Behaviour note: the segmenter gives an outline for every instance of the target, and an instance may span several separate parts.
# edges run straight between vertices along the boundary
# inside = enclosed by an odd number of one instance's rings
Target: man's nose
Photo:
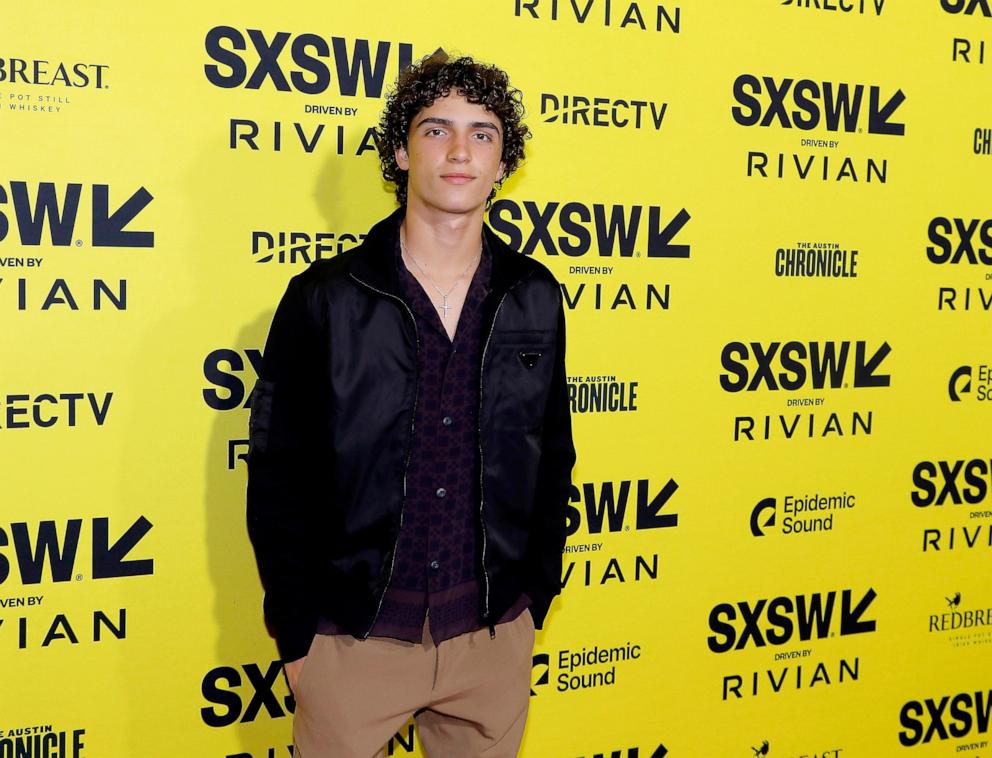
[[[469,135],[455,132],[449,144],[448,160],[459,162],[467,161],[470,157],[470,153],[468,143]]]

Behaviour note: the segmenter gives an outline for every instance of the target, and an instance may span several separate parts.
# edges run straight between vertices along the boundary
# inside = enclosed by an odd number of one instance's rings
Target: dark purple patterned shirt
[[[398,241],[396,255],[401,294],[414,313],[419,339],[419,387],[402,520],[391,578],[370,636],[395,638],[420,643],[427,613],[431,635],[435,643],[481,628],[479,560],[479,447],[478,438],[479,374],[482,344],[482,306],[489,289],[492,256],[485,246],[461,311],[453,342],[449,337],[429,295],[402,261]],[[514,620],[530,603],[525,594],[498,622]],[[332,621],[322,620],[318,631],[327,634],[343,633]]]

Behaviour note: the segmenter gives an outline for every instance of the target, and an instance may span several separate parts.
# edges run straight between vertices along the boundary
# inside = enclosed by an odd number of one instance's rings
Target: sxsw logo
[[[751,644],[755,647],[784,645],[798,635],[799,640],[823,639],[834,635],[843,636],[873,632],[876,628],[876,621],[864,618],[876,596],[874,589],[868,589],[856,603],[853,590],[848,589],[841,592],[839,604],[836,591],[806,595],[784,596],[754,601],[741,601],[735,604],[723,603],[714,606],[709,615],[709,626],[713,634],[707,638],[708,648],[715,653],[724,653],[733,650],[741,650]]]
[[[664,217],[660,206],[587,204],[575,201],[561,203],[557,201],[539,202],[501,199],[494,202],[489,212],[489,222],[495,231],[506,236],[510,245],[528,256],[540,250],[549,255],[583,256],[595,248],[597,256],[665,258],[689,258],[691,246],[675,242],[675,238],[691,217],[683,207]]]
[[[927,258],[934,264],[947,264],[992,265],[992,219],[972,219],[936,217],[930,221],[928,228],[928,238],[932,244],[926,247]],[[983,246],[976,248],[976,235],[978,243]]]
[[[269,35],[258,29],[240,30],[230,26],[216,26],[208,31],[205,38],[205,52],[215,62],[204,65],[204,73],[208,81],[215,86],[228,89],[243,87],[250,90],[260,90],[267,82],[277,91],[317,95],[327,92],[335,81],[335,94],[350,97],[380,98],[386,83],[395,77],[391,74],[387,77],[389,63],[397,74],[412,64],[413,48],[412,43],[326,37],[312,33],[292,34],[283,30]]]
[[[239,667],[223,666],[212,669],[204,676],[201,685],[201,692],[205,700],[213,705],[201,708],[201,717],[205,725],[212,727],[225,727],[237,723],[249,723],[254,721],[264,709],[269,718],[282,718],[295,711],[295,703],[281,675],[282,667],[281,661],[276,660],[269,663],[265,669],[255,663],[243,664]],[[281,685],[283,692],[276,693],[277,685]]]
[[[777,124],[783,128],[807,131],[822,128],[828,131],[853,133],[865,131],[871,134],[904,136],[906,124],[892,120],[906,97],[900,88],[883,100],[880,87],[876,86],[785,78],[779,80],[774,77],[742,74],[734,82],[733,91],[737,106],[732,108],[733,119],[744,127],[769,127]]]
[[[929,743],[935,738],[939,740],[957,739],[987,733],[992,712],[992,691],[975,691],[942,696],[923,700],[912,700],[904,704],[900,711],[900,725],[904,728],[899,733],[899,743],[907,748]]]
[[[636,501],[633,509],[629,509],[633,480],[623,480],[619,482],[602,482],[597,493],[597,483],[583,483],[581,492],[573,484],[569,504],[566,508],[566,535],[570,537],[578,532],[584,520],[589,535],[603,534],[604,529],[611,533],[629,531],[631,527],[628,512],[633,511],[633,529],[640,530],[674,527],[678,526],[678,514],[661,512],[678,489],[678,484],[670,478],[655,494],[646,478],[636,481]]]
[[[25,181],[10,181],[10,192],[0,183],[0,206],[12,205],[13,215],[0,208],[0,243],[7,238],[12,222],[16,224],[20,246],[37,246],[42,244],[43,232],[47,225],[52,246],[83,245],[81,238],[73,241],[78,221],[85,223],[79,216],[79,205],[84,192],[84,185],[80,183],[68,183],[60,187],[53,182],[40,182],[32,191]],[[153,197],[144,187],[140,187],[122,201],[118,192],[115,201],[115,208],[111,211],[110,186],[106,184],[93,184],[88,187],[92,202],[88,220],[92,247],[153,248],[155,232],[126,229],[150,203]]]
[[[945,11],[952,14],[962,13],[966,15],[973,15],[977,13],[987,18],[992,17],[992,3],[988,0],[940,0],[941,8]]]
[[[9,531],[0,526],[0,584],[6,582],[15,571],[22,585],[41,584],[47,568],[52,581],[57,583],[83,579],[83,575],[77,572],[77,559],[84,519],[69,519],[62,525],[53,520],[42,521],[34,525],[24,522],[11,522]],[[129,559],[128,557],[153,526],[144,516],[139,516],[123,533],[115,532],[118,536],[111,538],[110,518],[106,517],[89,519],[92,542],[89,558],[90,575],[94,579],[105,579],[153,574],[154,562],[151,558]]]
[[[866,341],[776,342],[764,344],[757,342],[747,343],[736,341],[725,344],[720,360],[726,372],[720,375],[720,385],[726,392],[755,391],[760,389],[794,391],[802,389],[834,389],[851,386],[861,388],[890,386],[891,375],[878,371],[891,350],[887,341],[870,351]]]
[[[262,366],[262,351],[255,348],[246,348],[240,351],[226,348],[212,350],[204,359],[203,372],[205,379],[214,386],[202,389],[202,395],[207,406],[215,410],[224,411],[250,407],[250,393],[246,387],[252,386]],[[251,373],[247,378],[241,375],[250,369]]]
[[[958,505],[977,505],[985,500],[989,493],[990,461],[983,459],[949,461],[922,461],[914,467],[912,478],[915,488],[911,494],[912,503],[918,507],[941,506],[948,502]]]
[[[598,127],[629,128],[639,129],[652,127],[656,132],[661,129],[668,107],[667,103],[648,100],[626,99],[613,99],[601,97],[588,97],[576,95],[541,93],[540,113],[546,123],[560,123],[564,125],[576,125]]]
[[[653,749],[649,747],[644,749],[636,747],[621,748],[610,751],[592,753],[589,758],[664,758],[669,754],[667,749],[663,744],[659,744]],[[581,756],[578,758],[585,758],[585,756]]]

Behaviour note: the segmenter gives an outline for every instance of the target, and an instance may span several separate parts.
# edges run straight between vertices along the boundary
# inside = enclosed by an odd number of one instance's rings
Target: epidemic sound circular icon
[[[960,394],[971,393],[971,388],[972,368],[969,366],[961,366],[952,373],[948,386],[948,392],[951,400],[957,402],[961,401]]]
[[[766,535],[765,529],[775,525],[776,511],[776,502],[775,498],[770,497],[759,501],[752,511],[750,519],[750,526],[752,535],[758,537]],[[762,753],[763,756],[768,753]]]
[[[764,740],[758,748],[753,747],[751,748],[755,757],[761,756],[765,756],[769,755],[770,751],[770,746],[768,741]]]

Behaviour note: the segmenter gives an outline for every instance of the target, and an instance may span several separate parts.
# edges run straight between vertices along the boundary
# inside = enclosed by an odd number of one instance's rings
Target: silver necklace
[[[404,241],[402,233],[400,237],[401,250],[418,268],[442,297],[442,305],[440,306],[443,311],[442,318],[446,319],[448,312],[452,307],[448,305],[448,297],[451,293],[460,283],[474,263],[481,258],[481,248],[479,255],[471,261],[457,278],[455,282],[449,290],[445,292],[435,283],[433,279],[407,250]]]

